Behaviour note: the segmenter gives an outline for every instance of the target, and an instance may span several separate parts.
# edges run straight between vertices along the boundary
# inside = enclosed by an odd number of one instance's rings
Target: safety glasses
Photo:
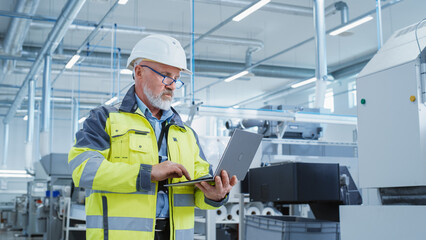
[[[164,75],[152,68],[146,65],[139,65],[139,66],[148,68],[162,77],[162,83],[167,86],[171,85],[171,84],[175,83],[176,89],[180,89],[184,84],[178,77],[178,79],[174,79],[165,75]]]

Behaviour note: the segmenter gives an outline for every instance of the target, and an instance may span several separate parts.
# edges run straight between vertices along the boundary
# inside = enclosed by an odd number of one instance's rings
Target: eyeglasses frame
[[[164,85],[169,86],[173,84],[174,82],[176,85],[176,89],[180,89],[184,84],[178,77],[178,79],[174,79],[159,72],[154,69],[153,68],[146,65],[137,65],[142,67],[146,67],[148,68],[162,77],[163,77],[162,82]],[[164,82],[166,78],[168,78],[172,80],[173,81],[169,84],[168,84]],[[181,84],[180,86],[178,85]]]

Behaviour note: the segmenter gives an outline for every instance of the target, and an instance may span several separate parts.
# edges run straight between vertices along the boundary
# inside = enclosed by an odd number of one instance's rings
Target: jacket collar
[[[128,91],[123,99],[119,109],[122,112],[135,113],[138,108],[138,107],[135,95],[135,85],[133,84]],[[183,122],[181,118],[175,109],[171,107],[172,112],[173,110],[174,115],[170,121],[170,124],[176,125],[180,127],[181,128],[185,129],[184,123]]]

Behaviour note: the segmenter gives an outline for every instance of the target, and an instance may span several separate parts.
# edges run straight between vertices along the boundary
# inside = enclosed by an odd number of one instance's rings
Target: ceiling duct
[[[33,78],[40,71],[42,62],[46,52],[50,54],[55,50],[59,43],[62,39],[67,31],[69,26],[77,15],[81,8],[85,2],[85,0],[69,0],[66,4],[59,18],[54,27],[49,34],[45,43],[41,50],[39,52],[36,59],[33,64],[21,87],[16,96],[12,105],[3,121],[6,125],[11,120],[22,101],[25,95],[29,80]]]
[[[31,20],[32,19],[13,18],[10,22],[6,35],[3,42],[3,51],[7,54],[15,55],[20,53],[22,46],[30,26]],[[39,0],[19,0],[15,6],[15,12],[28,14],[32,15],[35,13],[39,3]],[[6,61],[1,61],[0,68],[0,82],[2,82],[6,75],[13,70],[14,62],[9,60],[4,60]]]

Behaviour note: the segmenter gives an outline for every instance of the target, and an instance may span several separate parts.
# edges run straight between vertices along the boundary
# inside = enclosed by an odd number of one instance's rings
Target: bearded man
[[[228,194],[237,181],[236,177],[229,178],[225,170],[220,176],[216,176],[214,186],[204,181],[195,186],[163,187],[167,183],[173,183],[212,175],[211,165],[207,161],[201,148],[195,131],[183,123],[179,115],[171,106],[174,90],[184,85],[180,78],[180,72],[192,74],[187,68],[185,52],[177,40],[168,36],[160,35],[151,35],[136,43],[127,62],[127,68],[133,71],[134,84],[128,91],[121,103],[114,106],[101,106],[92,110],[83,125],[82,129],[76,133],[76,141],[69,153],[69,164],[75,186],[86,188],[86,239],[160,239],[186,240],[194,238],[194,207],[205,209],[215,209],[226,203]]]

